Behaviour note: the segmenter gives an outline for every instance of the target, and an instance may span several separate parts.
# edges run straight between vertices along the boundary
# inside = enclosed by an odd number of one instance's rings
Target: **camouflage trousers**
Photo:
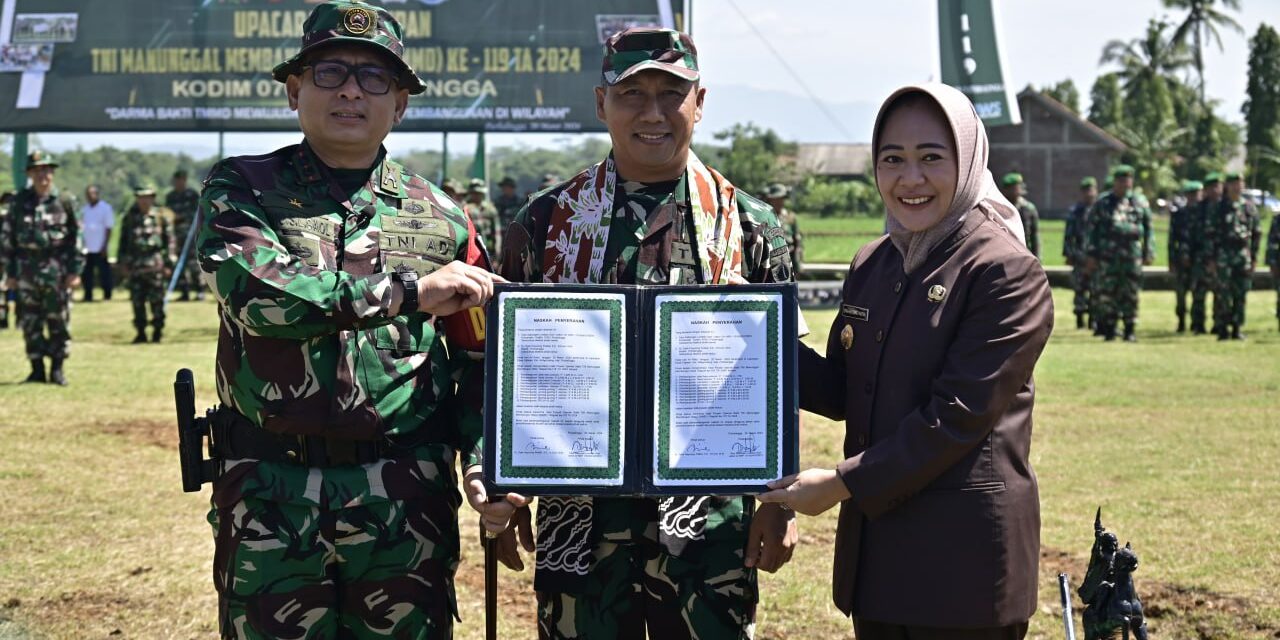
[[[0,274],[0,325],[7,327],[9,318],[9,311],[8,292],[3,283],[4,278],[3,274]]]
[[[1188,293],[1193,290],[1194,280],[1193,276],[1189,269],[1183,268],[1174,269],[1172,267],[1169,272],[1173,279],[1175,298],[1175,313],[1178,318],[1183,318],[1187,315],[1188,311],[1187,301]]]
[[[458,562],[457,504],[441,496],[426,496],[412,500],[390,500],[334,510],[246,497],[228,507],[211,509],[209,517],[215,536],[214,581],[218,595],[219,622],[222,638],[324,639],[343,638],[449,639],[456,611],[453,578]]]
[[[582,594],[537,592],[539,639],[544,640],[593,640],[598,639],[641,640],[646,637],[660,640],[748,640],[753,637],[757,593],[756,570],[744,568],[745,534],[739,544],[708,545],[703,552],[680,557],[665,553],[658,541],[656,522],[651,524],[637,541],[619,544],[602,539],[593,550],[594,560]]]
[[[1206,319],[1206,298],[1208,293],[1214,290],[1214,282],[1201,264],[1192,267],[1192,299],[1190,311],[1192,327],[1203,327]]]
[[[186,259],[183,265],[182,273],[177,280],[177,289],[180,291],[199,292],[202,286],[202,275],[193,238],[192,246],[188,250]],[[175,246],[180,255],[189,232],[187,228],[175,228],[174,235]]]
[[[1214,324],[1224,329],[1229,326],[1242,327],[1245,321],[1245,308],[1247,293],[1251,288],[1252,276],[1247,264],[1233,265],[1218,263],[1218,286],[1215,292],[1215,308]]]
[[[1076,315],[1091,313],[1091,280],[1090,276],[1086,271],[1083,266],[1073,266],[1071,273],[1071,283],[1074,294],[1073,299],[1073,311]]]
[[[151,325],[157,329],[162,329],[165,325],[165,297],[166,283],[161,277],[140,275],[131,278],[129,284],[133,314],[133,326],[139,331],[144,330],[148,324],[147,317],[147,306],[151,311]]]
[[[1111,263],[1102,265],[1101,270],[1095,274],[1095,287],[1093,296],[1094,314],[1104,322],[1111,324],[1121,320],[1128,324],[1136,323],[1142,274],[1140,265],[1125,263]]]
[[[22,279],[18,280],[16,310],[23,333],[27,357],[33,359],[44,357],[56,359],[68,358],[71,338],[69,333],[71,300],[70,292],[62,287],[59,276],[51,279],[36,280]]]

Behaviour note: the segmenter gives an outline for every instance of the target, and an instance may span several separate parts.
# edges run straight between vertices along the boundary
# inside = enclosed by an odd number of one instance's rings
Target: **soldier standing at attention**
[[[200,268],[218,303],[220,324],[215,374],[222,409],[210,419],[219,466],[209,517],[214,536],[214,575],[223,638],[450,638],[456,610],[453,579],[459,560],[457,456],[467,476],[479,478],[479,367],[456,341],[446,346],[438,319],[487,302],[494,282],[485,253],[462,209],[432,185],[388,157],[382,142],[404,115],[410,96],[426,89],[403,57],[403,28],[387,10],[367,3],[332,0],[315,6],[303,26],[302,49],[272,71],[298,116],[303,141],[264,155],[225,158],[212,168],[200,201],[204,219],[198,244]],[[504,502],[486,506],[505,519],[516,506]]]
[[[601,83],[595,90],[597,116],[609,129],[613,150],[602,162],[534,196],[520,212],[508,232],[501,272],[510,280],[533,282],[650,284],[718,284],[791,281],[791,266],[783,231],[770,206],[737,189],[689,150],[695,125],[701,118],[705,89],[700,86],[696,47],[688,35],[668,29],[630,28],[606,41]],[[756,569],[775,571],[789,560],[797,537],[793,512],[774,505],[756,506],[751,496],[685,496],[660,500],[647,497],[539,497],[536,588],[540,639],[655,638],[666,640],[693,638],[744,639],[752,636],[757,598]],[[514,529],[501,533],[499,548],[515,552]],[[518,530],[527,536],[529,515],[522,509]]]
[[[28,154],[26,174],[32,186],[19,191],[11,204],[2,234],[3,242],[2,256],[4,261],[8,288],[17,291],[17,308],[31,370],[26,382],[48,382],[65,386],[67,382],[63,368],[64,361],[69,356],[71,292],[79,283],[84,260],[74,198],[60,193],[54,184],[54,174],[59,165],[52,156],[38,149]],[[50,373],[46,379],[44,358],[50,358]]]
[[[172,190],[165,196],[165,207],[173,212],[173,233],[177,250],[181,251],[187,239],[190,230],[194,225],[198,230],[200,223],[198,217],[199,193],[188,186],[188,173],[184,170],[178,170],[172,176]],[[204,290],[200,280],[200,270],[194,246],[188,252],[178,284],[180,294],[179,301],[189,301],[193,289],[197,300],[204,300]]]
[[[165,320],[164,302],[166,286],[175,264],[175,243],[170,222],[171,212],[153,205],[156,195],[154,187],[145,183],[134,190],[135,202],[127,211],[121,223],[122,227],[117,257],[122,274],[127,281],[133,309],[133,321],[136,332],[133,344],[146,343],[147,307],[151,309],[152,342],[161,342]]]
[[[1090,208],[1097,199],[1096,178],[1087,175],[1080,183],[1081,200],[1073,206],[1068,215],[1064,237],[1063,255],[1068,265],[1072,267],[1071,280],[1074,294],[1073,301],[1073,309],[1076,319],[1076,329],[1082,329],[1093,324],[1094,319],[1086,319],[1090,312],[1090,279],[1085,268],[1087,257],[1084,250],[1085,244],[1086,216]]]
[[[1193,334],[1199,335],[1207,333],[1206,322],[1206,297],[1208,293],[1216,291],[1215,262],[1211,241],[1213,229],[1211,223],[1216,219],[1217,209],[1223,193],[1222,174],[1218,172],[1210,172],[1204,177],[1201,199],[1193,215],[1189,232],[1191,239],[1192,279],[1191,330]],[[1218,313],[1217,309],[1219,304],[1216,293],[1213,304],[1215,319]],[[1215,336],[1219,329],[1215,326],[1214,330]]]
[[[493,201],[497,212],[498,223],[497,228],[499,241],[502,239],[507,229],[514,220],[517,213],[525,201],[517,195],[517,184],[514,179],[507,175],[498,184],[501,194]],[[501,243],[490,249],[494,255],[500,256],[502,251]]]
[[[1276,317],[1280,322],[1280,213],[1272,217],[1267,243],[1266,254],[1266,263],[1270,268],[1272,279],[1272,283],[1277,295],[1276,308]]]
[[[1168,247],[1169,269],[1174,281],[1176,304],[1175,312],[1178,318],[1177,333],[1186,332],[1186,319],[1187,311],[1186,300],[1188,291],[1192,288],[1192,255],[1193,239],[1191,234],[1193,218],[1197,214],[1202,186],[1199,181],[1183,181],[1182,190],[1185,201],[1181,206],[1177,206],[1171,211]]]
[[[1105,341],[1116,339],[1117,323],[1124,321],[1124,341],[1135,342],[1139,298],[1142,282],[1142,266],[1151,264],[1154,258],[1154,240],[1150,213],[1145,200],[1132,194],[1134,170],[1130,165],[1119,165],[1112,169],[1113,188],[1093,205],[1088,215],[1088,228],[1086,250],[1090,274],[1095,280],[1095,301],[1100,329]]]
[[[1040,237],[1038,231],[1039,216],[1036,206],[1025,197],[1025,187],[1022,175],[1016,172],[1004,174],[1001,181],[1001,190],[1003,194],[1018,210],[1024,228],[1027,247],[1038,259],[1041,254]]]
[[[791,191],[786,185],[779,183],[773,183],[767,187],[765,194],[765,200],[773,209],[784,231],[792,262],[793,273],[798,274],[801,270],[803,254],[803,239],[798,226],[798,216],[786,208],[786,201]]]
[[[7,329],[10,323],[9,316],[9,297],[11,292],[7,285],[7,278],[0,274],[0,329]],[[0,196],[0,234],[5,230],[5,221],[11,204],[15,195],[13,191],[4,191]],[[3,242],[3,238],[8,236],[0,235],[0,244]]]
[[[1245,321],[1245,308],[1247,293],[1250,289],[1261,237],[1260,220],[1254,205],[1243,198],[1243,176],[1238,172],[1229,172],[1224,179],[1224,197],[1219,204],[1216,224],[1211,235],[1215,258],[1218,289],[1215,294],[1215,301],[1220,298],[1223,304],[1214,306],[1219,314],[1215,319],[1219,340],[1243,340],[1242,327]]]
[[[468,184],[465,206],[468,215],[475,225],[477,232],[484,241],[487,247],[498,247],[499,237],[502,231],[499,227],[497,211],[493,203],[488,200],[487,193],[487,188],[483,179],[473,177]]]

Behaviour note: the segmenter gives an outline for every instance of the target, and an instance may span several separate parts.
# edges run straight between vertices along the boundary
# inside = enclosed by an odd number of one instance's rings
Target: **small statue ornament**
[[[1118,548],[1117,537],[1102,526],[1099,508],[1095,518],[1095,538],[1085,578],[1077,592],[1086,606],[1083,613],[1084,640],[1101,640],[1114,638],[1118,631],[1125,640],[1131,636],[1136,640],[1147,640],[1147,631],[1141,602],[1136,592],[1132,576],[1138,565],[1138,557],[1128,542],[1124,548]]]

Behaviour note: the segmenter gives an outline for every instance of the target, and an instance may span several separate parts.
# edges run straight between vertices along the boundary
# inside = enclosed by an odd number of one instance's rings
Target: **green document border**
[[[502,398],[503,409],[499,424],[502,434],[502,447],[498,457],[503,478],[545,478],[621,480],[621,442],[623,431],[621,400],[623,367],[622,353],[625,343],[622,333],[623,301],[588,297],[563,297],[545,298],[506,296],[502,301]],[[558,309],[603,310],[610,312],[610,403],[609,466],[604,468],[570,467],[517,466],[513,464],[512,438],[516,311],[521,309]]]
[[[770,480],[779,477],[778,438],[779,382],[778,378],[780,315],[780,300],[760,301],[738,300],[725,301],[711,300],[703,301],[675,300],[661,302],[659,316],[660,325],[658,371],[659,384],[658,393],[657,449],[658,465],[656,480]],[[671,322],[673,312],[724,312],[767,311],[768,371],[768,392],[767,407],[769,427],[767,436],[767,465],[765,469],[737,468],[692,468],[672,469],[669,465],[669,421]]]

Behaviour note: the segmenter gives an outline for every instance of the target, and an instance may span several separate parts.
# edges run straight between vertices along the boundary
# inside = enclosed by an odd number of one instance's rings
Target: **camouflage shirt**
[[[1063,256],[1067,259],[1068,263],[1082,266],[1086,256],[1084,249],[1086,242],[1085,233],[1087,226],[1086,219],[1090,206],[1078,201],[1069,211],[1064,232],[1063,247]]]
[[[420,313],[390,317],[394,270],[413,269],[421,277],[455,259],[488,267],[488,258],[463,210],[433,185],[380,154],[367,183],[350,194],[344,193],[305,142],[264,155],[228,158],[215,165],[206,181],[200,204],[207,214],[197,243],[201,269],[219,304],[220,326],[215,380],[222,402],[271,432],[362,440],[387,439],[450,468],[454,449],[463,451],[467,464],[478,462],[480,366],[459,349],[447,349],[436,318]],[[331,506],[405,497],[388,478],[422,475],[414,461],[382,461],[370,466],[317,469],[275,464],[240,473],[249,477],[231,499],[257,493],[279,500]],[[428,474],[439,481],[440,467]]]
[[[1253,204],[1242,199],[1234,202],[1225,198],[1218,205],[1214,224],[1210,226],[1210,243],[1214,251],[1214,257],[1220,265],[1246,266],[1255,263],[1261,239],[1260,218]]]
[[[464,206],[467,214],[473,222],[478,233],[487,247],[497,247],[497,237],[500,232],[498,228],[498,216],[497,211],[493,203],[486,199],[477,204],[468,202]]]
[[[1038,259],[1041,254],[1041,248],[1039,230],[1039,220],[1038,211],[1035,205],[1024,197],[1019,197],[1016,204],[1024,229],[1027,247]]]
[[[1168,254],[1170,266],[1176,268],[1191,264],[1193,253],[1193,229],[1194,219],[1198,214],[1199,202],[1176,207],[1170,214],[1170,223],[1168,243]]]
[[[8,214],[0,220],[0,235],[3,239],[1,252],[7,277],[22,278],[32,275],[23,265],[55,264],[60,267],[61,275],[81,273],[85,259],[81,251],[81,239],[74,198],[62,196],[56,186],[42,199],[33,189],[27,188],[19,192],[11,203]]]
[[[174,215],[174,228],[182,232],[188,229],[195,219],[200,200],[200,194],[192,188],[187,188],[182,191],[171,191],[165,196],[164,206],[173,211]]]
[[[526,200],[517,195],[513,194],[509,197],[501,195],[494,201],[494,205],[497,210],[499,230],[504,233],[514,219]]]
[[[1086,254],[1099,262],[1132,262],[1137,264],[1154,259],[1154,241],[1151,214],[1144,198],[1132,195],[1121,197],[1109,191],[1094,204],[1087,216],[1088,224],[1086,235]]]
[[[1280,269],[1280,214],[1277,214],[1272,217],[1267,243],[1265,258],[1266,264],[1270,266],[1274,269]],[[1280,289],[1280,279],[1274,283],[1277,289]]]
[[[120,264],[128,269],[132,277],[153,274],[163,274],[174,266],[174,238],[169,220],[168,211],[154,206],[144,215],[135,203],[125,214],[121,223],[121,232],[117,256]]]

